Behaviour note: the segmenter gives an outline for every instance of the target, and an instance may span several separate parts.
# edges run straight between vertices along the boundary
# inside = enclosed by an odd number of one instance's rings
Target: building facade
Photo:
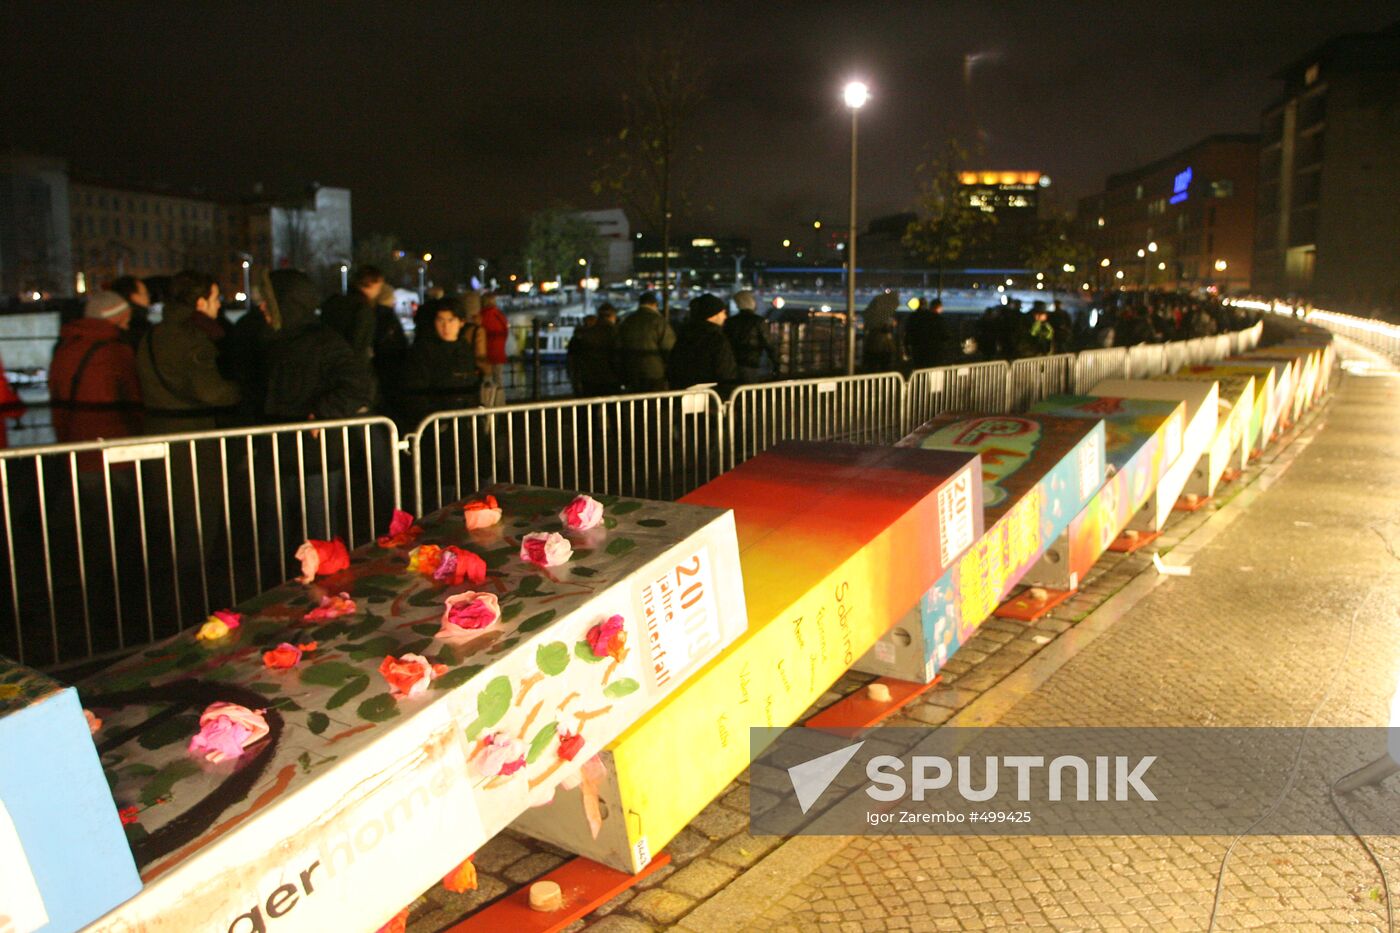
[[[1398,23],[1379,33],[1337,37],[1274,75],[1284,83],[1284,94],[1263,112],[1259,162],[1259,201],[1255,248],[1257,289],[1272,295],[1294,295],[1346,312],[1365,314],[1377,311],[1400,312],[1400,27]]]
[[[678,287],[708,287],[731,286],[740,279],[752,275],[751,244],[749,238],[693,235],[674,235],[670,247],[670,269]],[[636,276],[648,282],[658,281],[662,271],[662,253],[660,236],[641,234],[635,237],[634,267]]]
[[[604,259],[604,268],[592,270],[606,285],[631,279],[633,271],[633,239],[626,213],[620,208],[578,212],[578,216],[594,226],[603,245]]]
[[[979,268],[1000,271],[1015,271],[1025,268],[1025,250],[1034,235],[1040,214],[1040,193],[1052,183],[1049,176],[1037,171],[978,170],[960,172],[959,177],[962,195],[970,207],[991,215],[996,219],[984,240],[969,247],[959,264],[970,269]]]
[[[67,167],[63,160],[39,157],[0,155],[0,300],[17,299],[31,300],[34,295],[71,296],[74,286],[71,254],[69,192]]]
[[[1219,134],[1210,137],[1153,163],[1108,176],[1104,192],[1080,199],[1076,221],[1080,233],[1095,252],[1094,276],[1101,285],[1162,287],[1167,289],[1211,287],[1236,294],[1250,289],[1253,279],[1253,238],[1259,137],[1247,134]]]

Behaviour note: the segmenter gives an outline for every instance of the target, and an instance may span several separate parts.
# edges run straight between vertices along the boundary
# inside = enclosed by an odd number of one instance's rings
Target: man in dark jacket
[[[727,308],[724,302],[712,294],[705,293],[690,301],[688,317],[677,339],[668,364],[668,378],[674,388],[686,388],[696,384],[715,383],[722,398],[727,396],[740,377],[733,352],[721,326],[727,315]]]
[[[125,299],[113,292],[98,291],[87,295],[84,318],[70,322],[62,327],[49,370],[49,384],[53,423],[57,440],[63,443],[130,436],[139,433],[141,418],[141,391],[134,352],[124,338],[133,310]]]
[[[444,298],[425,303],[433,315],[433,332],[416,332],[414,343],[407,356],[402,381],[405,412],[414,426],[426,416],[439,411],[453,411],[478,407],[483,374],[476,350],[475,328],[467,324],[464,311],[453,301]]]
[[[1074,348],[1074,337],[1075,325],[1074,320],[1059,299],[1054,299],[1048,320],[1054,332],[1054,353],[1070,353]]]
[[[659,311],[657,294],[648,291],[640,296],[638,309],[622,321],[617,332],[624,376],[629,391],[636,392],[664,391],[667,387],[667,361],[677,341],[676,333]]]
[[[366,358],[355,353],[339,333],[319,321],[316,314],[317,293],[314,284],[303,272],[288,269],[270,272],[272,314],[281,326],[268,345],[265,414],[270,420],[293,422],[349,418],[368,414],[373,400],[373,381]]]
[[[936,298],[923,303],[911,313],[905,324],[904,340],[905,347],[914,369],[932,368],[948,362],[946,322],[942,319],[943,303]]]
[[[733,296],[738,312],[723,322],[723,332],[729,341],[738,365],[740,381],[744,383],[759,382],[764,377],[763,363],[765,356],[771,363],[771,371],[776,374],[779,367],[779,358],[771,340],[767,321],[757,314],[755,297],[753,291],[743,290]]]
[[[330,295],[323,304],[321,318],[323,324],[340,335],[356,353],[367,360],[371,357],[375,333],[377,297],[386,278],[377,267],[367,265],[356,268],[350,283],[349,293]]]
[[[221,374],[218,363],[223,330],[216,320],[220,305],[219,287],[210,275],[186,270],[174,276],[170,283],[161,321],[144,337],[137,352],[137,367],[146,414],[147,433],[178,433],[213,429],[231,414],[241,398],[238,385]]]
[[[141,341],[151,328],[149,317],[151,299],[148,287],[142,279],[132,276],[122,276],[112,282],[111,290],[125,300],[131,308],[130,320],[123,333],[123,339],[127,341],[133,349],[137,348]]]
[[[621,391],[621,380],[618,374],[619,366],[617,311],[610,303],[604,303],[599,309],[596,321],[591,325],[577,329],[568,346],[571,373],[577,381],[579,395],[584,396],[614,395]]]

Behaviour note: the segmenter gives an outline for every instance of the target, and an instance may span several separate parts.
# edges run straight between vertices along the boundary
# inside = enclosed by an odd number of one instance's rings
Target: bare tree
[[[954,139],[949,139],[941,153],[917,168],[922,181],[916,207],[918,215],[905,231],[904,244],[936,267],[938,275],[938,294],[941,299],[944,270],[963,258],[971,249],[988,241],[996,221],[995,215],[972,204],[963,189],[960,175],[970,162],[970,153]]]

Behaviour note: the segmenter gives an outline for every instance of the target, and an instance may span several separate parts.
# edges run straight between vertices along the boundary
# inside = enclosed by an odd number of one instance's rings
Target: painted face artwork
[[[1042,430],[1038,423],[1028,419],[1005,416],[995,416],[970,419],[953,423],[926,436],[919,446],[925,449],[965,449],[979,451],[982,458],[984,507],[988,508],[999,505],[1008,495],[999,482],[1020,468],[1034,453],[1040,441]]]

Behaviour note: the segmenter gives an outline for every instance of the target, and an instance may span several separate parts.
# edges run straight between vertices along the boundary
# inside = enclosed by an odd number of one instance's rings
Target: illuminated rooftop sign
[[[964,171],[959,173],[959,179],[962,184],[968,186],[978,185],[991,186],[1031,186],[1039,184],[1043,186],[1048,184],[1049,178],[1038,171]]]
[[[1173,194],[1169,200],[1170,204],[1179,204],[1188,198],[1190,185],[1192,180],[1193,172],[1192,168],[1188,167],[1174,177]]]

